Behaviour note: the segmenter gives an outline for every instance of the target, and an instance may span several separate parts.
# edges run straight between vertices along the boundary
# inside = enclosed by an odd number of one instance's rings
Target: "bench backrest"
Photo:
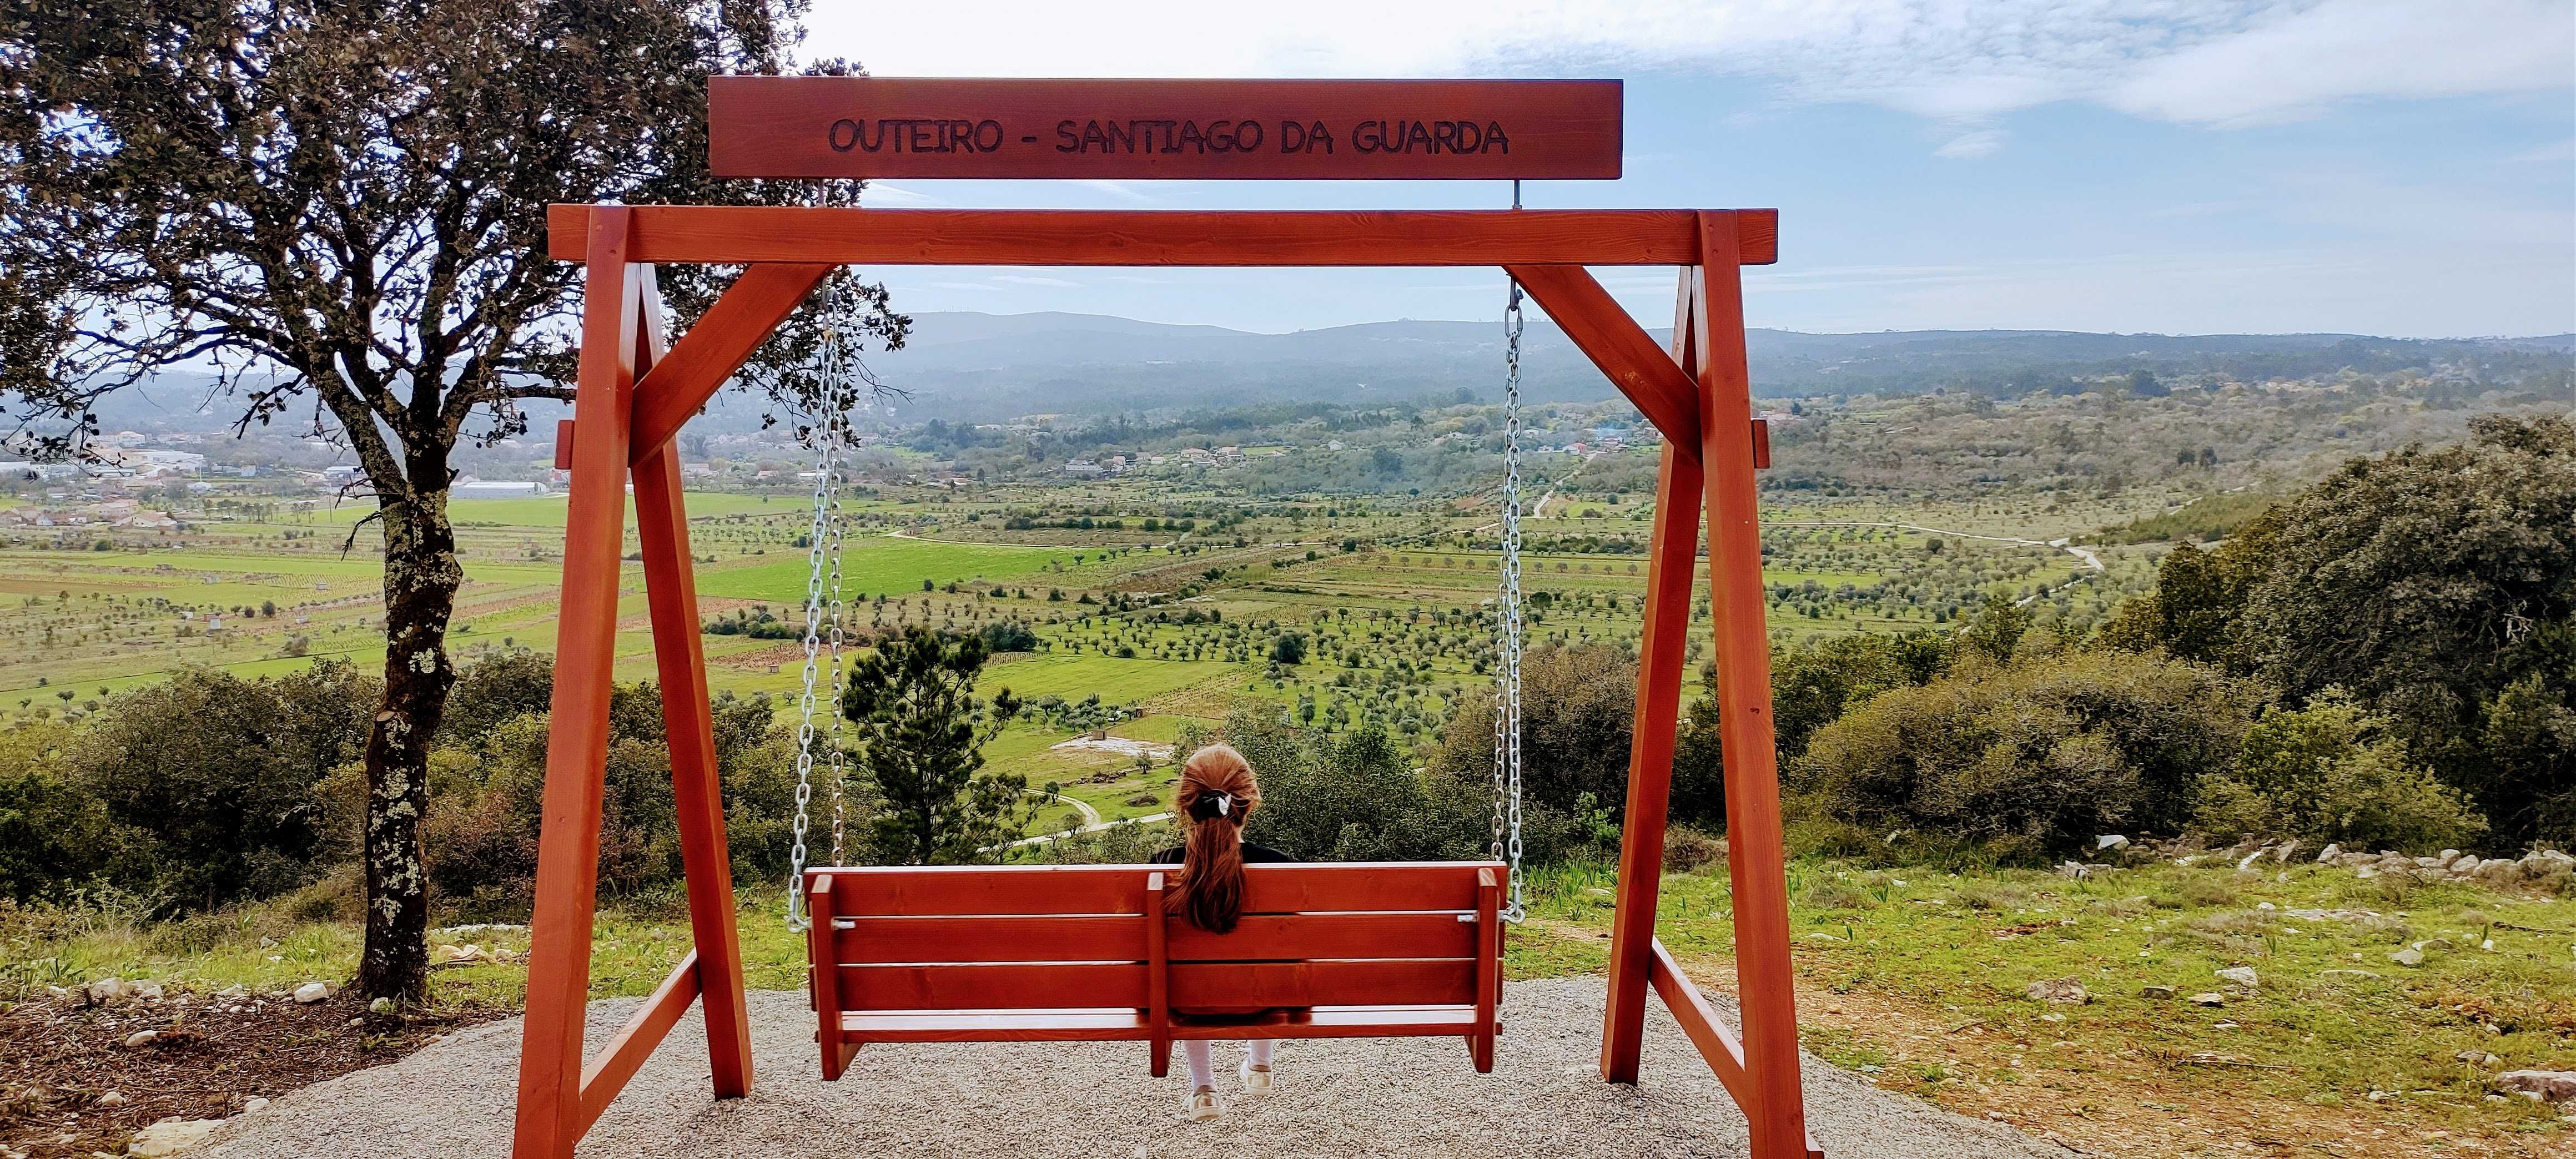
[[[809,894],[819,879],[831,879],[822,899],[834,925],[829,942],[834,977],[819,987],[843,1011],[1136,1007],[1225,1008],[1293,1006],[1478,1004],[1478,947],[1495,944],[1482,936],[1505,871],[1493,862],[1269,864],[1248,866],[1244,915],[1236,930],[1219,936],[1160,912],[1151,883],[1177,877],[1177,866],[865,867],[809,870]]]

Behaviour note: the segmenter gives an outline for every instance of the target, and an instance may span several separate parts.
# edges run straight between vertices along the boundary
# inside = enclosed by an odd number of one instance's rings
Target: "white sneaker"
[[[1243,1089],[1251,1095],[1262,1096],[1270,1094],[1273,1088],[1274,1072],[1269,1069],[1255,1069],[1248,1057],[1239,1067],[1238,1073]]]
[[[1187,1099],[1183,1109],[1177,1117],[1183,1122],[1208,1122],[1221,1118],[1223,1111],[1212,1090],[1195,1090]]]

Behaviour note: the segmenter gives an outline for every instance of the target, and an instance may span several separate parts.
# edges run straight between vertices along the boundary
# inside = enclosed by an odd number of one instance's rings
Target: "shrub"
[[[2412,759],[2403,743],[2389,734],[2387,719],[2367,712],[2338,689],[2328,689],[2303,709],[2270,708],[2248,729],[2236,767],[2208,781],[2200,810],[2201,823],[2215,838],[2298,837],[2313,843],[2340,842],[2363,848],[2431,849],[2461,844],[2483,832],[2486,824],[2461,796]]]
[[[211,910],[235,901],[264,897],[303,885],[318,875],[325,847],[322,803],[316,789],[332,769],[359,756],[378,698],[374,681],[344,663],[327,661],[287,677],[247,681],[218,671],[192,670],[124,695],[77,739],[69,759],[79,785],[102,804],[111,828],[106,872],[122,887],[158,896],[166,909]]]
[[[73,737],[69,726],[39,722],[0,732],[0,898],[21,902],[59,898],[84,883],[102,867],[107,818],[103,805],[73,782],[62,753]]]
[[[2178,832],[2193,814],[2202,777],[2233,763],[2246,723],[2239,683],[2206,668],[2151,656],[2112,652],[2041,656],[2010,667],[1976,664],[1926,685],[1886,691],[1819,731],[1788,772],[1787,787],[1800,808],[1877,833],[1909,829],[1973,842],[2000,860],[2030,861],[2075,851],[2100,832]]]

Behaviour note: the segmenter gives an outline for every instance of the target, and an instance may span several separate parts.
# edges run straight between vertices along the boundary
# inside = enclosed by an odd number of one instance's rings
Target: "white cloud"
[[[2001,130],[1985,129],[1961,134],[1934,150],[1936,156],[1954,159],[1972,159],[1988,156],[2001,149],[2005,135]]]
[[[2508,156],[2506,160],[2519,163],[2557,163],[2576,162],[2576,139],[2570,139],[2556,144],[2537,147]]]
[[[2567,87],[2576,74],[2576,8],[2562,0],[2331,0],[2311,8],[2265,18],[2244,31],[2143,62],[2104,98],[2125,111],[2171,121],[2225,125],[2313,117],[2338,101],[2372,97],[2415,98],[2546,90]]]
[[[1759,0],[1313,0],[1295,5],[1208,5],[1199,0],[1110,0],[1078,5],[1052,0],[959,0],[945,5],[820,6],[812,16],[814,52],[855,57],[879,75],[1294,76],[1585,75],[1639,68],[1697,68],[1772,79],[1791,101],[1875,103],[1974,130],[1999,114],[2060,100],[2096,100],[2144,116],[2195,124],[2238,124],[2306,115],[2340,100],[2550,90],[2570,85],[2571,7],[2563,0]]]

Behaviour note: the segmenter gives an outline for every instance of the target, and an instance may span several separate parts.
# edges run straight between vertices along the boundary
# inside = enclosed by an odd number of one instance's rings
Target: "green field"
[[[1372,721],[1417,740],[1486,694],[1496,567],[1489,507],[1472,497],[1358,501],[1327,497],[1247,506],[1186,533],[1143,528],[1156,503],[1224,504],[1224,498],[1134,480],[1084,485],[1077,493],[1095,528],[1042,516],[1067,496],[1039,488],[1001,488],[968,500],[946,491],[884,488],[848,500],[841,570],[845,626],[856,636],[920,626],[965,632],[1013,619],[1036,630],[1039,651],[998,657],[984,681],[1030,699],[1097,700],[1129,716],[1120,734],[1168,741],[1182,719],[1214,719],[1249,698],[1337,728]],[[193,665],[264,677],[329,656],[371,668],[381,663],[378,534],[364,505],[239,500],[217,503],[180,533],[80,532],[0,536],[0,714],[84,715],[118,691]],[[1834,523],[1909,523],[2033,539],[2056,538],[2162,509],[2162,498],[2143,495],[2127,505],[2028,498],[1900,505],[1822,498],[1781,502],[1766,514],[1766,598],[1778,637],[1945,627],[1950,613],[1998,590],[2028,596],[2065,584],[2081,570],[2070,554],[2036,546]],[[1525,527],[1533,643],[1631,641],[1638,632],[1651,495],[1564,487]],[[452,506],[465,573],[450,641],[464,663],[486,648],[552,646],[565,499],[460,500]],[[694,492],[687,497],[703,618],[758,612],[800,624],[808,574],[809,496]],[[1050,747],[1068,737],[1024,722],[994,746],[993,764],[1122,816],[1146,780],[1091,781],[1121,761]],[[797,640],[703,636],[712,688],[793,704],[804,659]],[[2153,547],[2103,548],[2108,571],[2043,599],[2046,611],[2087,619],[2145,580]],[[632,533],[623,570],[615,674],[624,681],[656,678]],[[1303,663],[1274,664],[1271,652],[1289,634],[1305,642]]]

